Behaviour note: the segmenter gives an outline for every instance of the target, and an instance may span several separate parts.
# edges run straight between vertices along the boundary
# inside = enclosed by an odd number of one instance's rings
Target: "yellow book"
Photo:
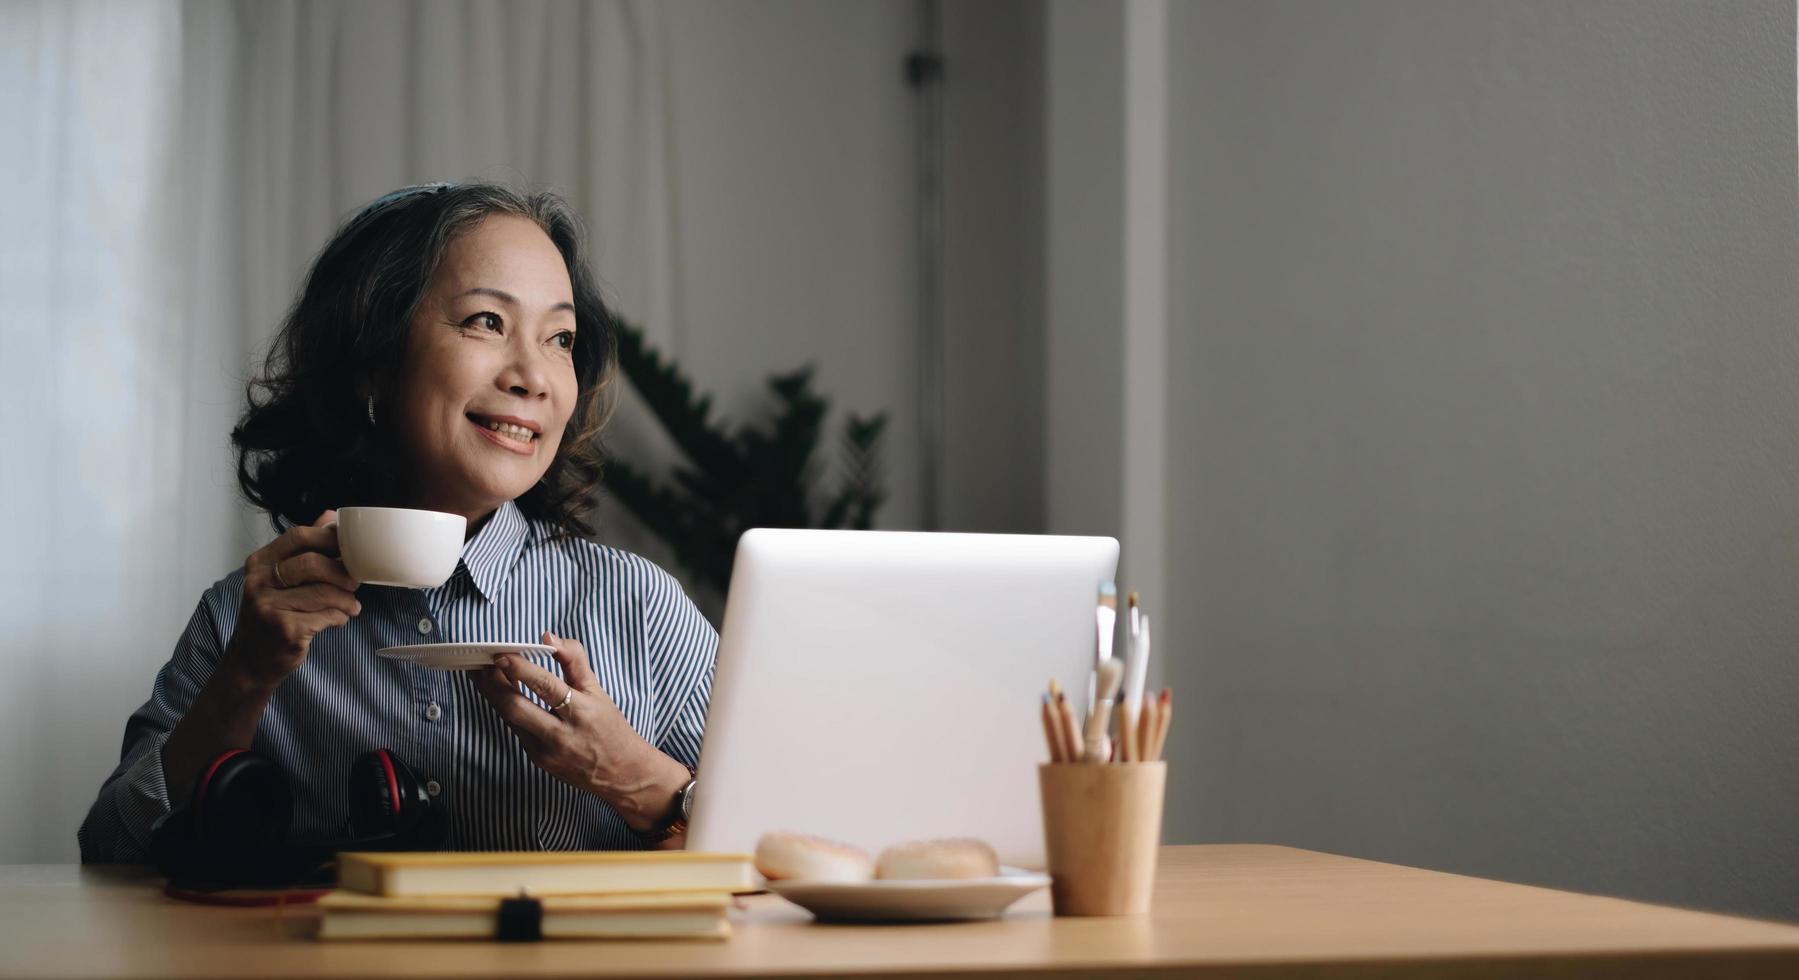
[[[614,852],[442,852],[342,853],[338,859],[338,888],[388,897],[456,896],[509,897],[523,893],[535,896],[646,892],[741,892],[755,889],[751,855],[678,851]]]
[[[539,931],[542,939],[725,939],[731,934],[727,913],[732,898],[727,891],[612,895],[549,896],[536,900],[541,908]],[[385,898],[339,890],[321,897],[317,903],[322,912],[319,937],[326,940],[369,939],[498,939],[501,898],[451,896],[423,898]]]

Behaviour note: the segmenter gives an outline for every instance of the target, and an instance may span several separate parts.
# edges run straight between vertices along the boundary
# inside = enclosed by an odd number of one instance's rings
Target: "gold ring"
[[[572,701],[574,690],[571,685],[567,690],[564,697],[558,704],[551,706],[549,710],[553,712],[558,711],[569,706]]]
[[[278,581],[280,587],[284,589],[292,588],[285,580],[281,570],[281,562],[278,560],[273,567],[274,574]]]

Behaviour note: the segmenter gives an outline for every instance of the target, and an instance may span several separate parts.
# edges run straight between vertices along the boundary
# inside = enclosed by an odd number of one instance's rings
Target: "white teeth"
[[[530,441],[533,436],[532,431],[521,426],[499,422],[489,422],[487,426],[490,430],[520,441]]]

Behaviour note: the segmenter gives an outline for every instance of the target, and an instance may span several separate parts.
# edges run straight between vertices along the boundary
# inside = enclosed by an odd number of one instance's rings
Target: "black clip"
[[[502,899],[498,907],[496,927],[496,940],[503,942],[534,942],[542,939],[542,928],[543,910],[541,901],[521,893],[520,897]]]

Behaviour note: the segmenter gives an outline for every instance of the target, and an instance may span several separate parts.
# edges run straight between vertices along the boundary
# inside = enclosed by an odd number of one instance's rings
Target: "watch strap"
[[[689,779],[672,800],[668,811],[657,824],[645,830],[631,830],[635,837],[643,844],[658,844],[685,832],[688,824],[687,817],[690,807],[690,801],[697,779],[694,767],[688,767]]]

